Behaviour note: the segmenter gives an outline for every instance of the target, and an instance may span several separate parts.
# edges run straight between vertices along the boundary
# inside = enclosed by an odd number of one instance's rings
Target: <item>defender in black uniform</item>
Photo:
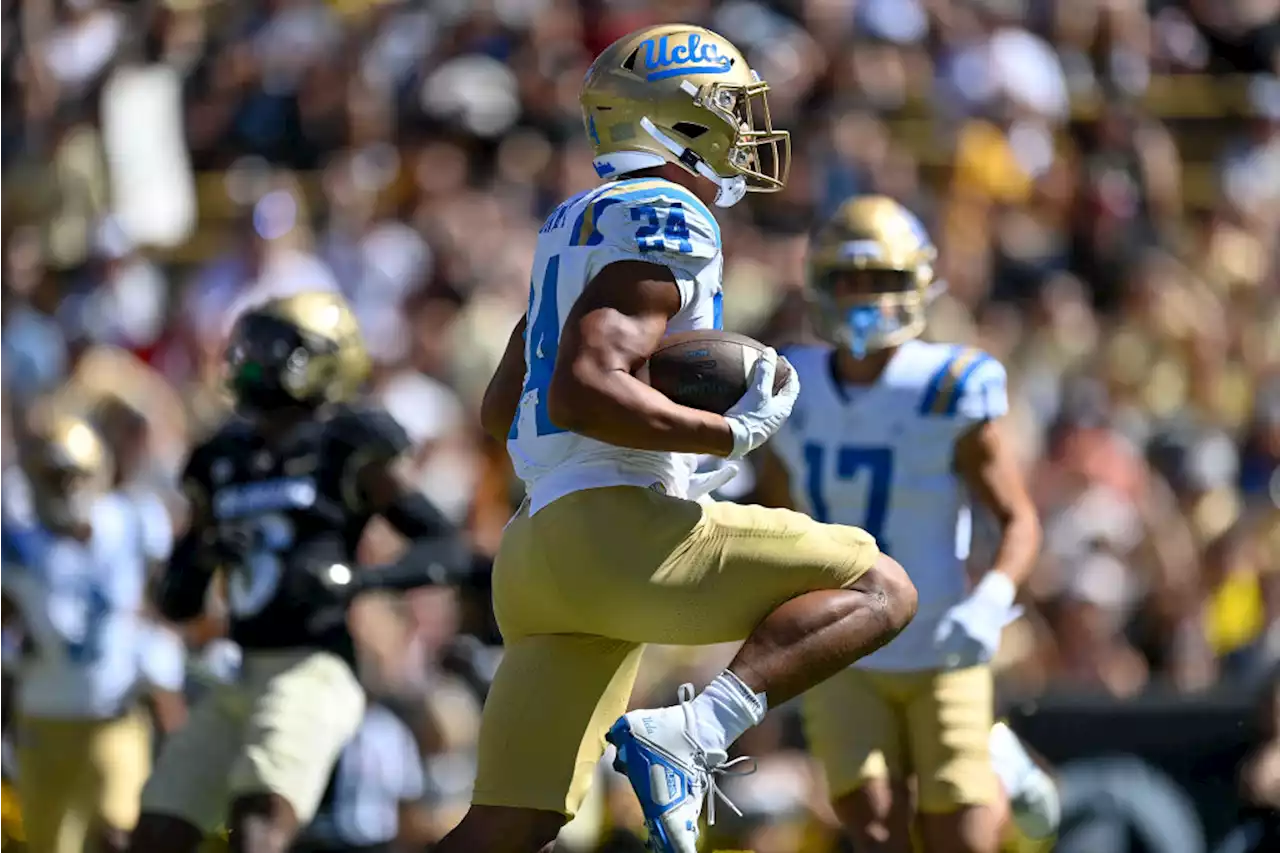
[[[240,317],[233,330],[226,357],[239,416],[192,452],[183,479],[192,510],[192,526],[178,544],[157,598],[161,613],[176,622],[199,616],[214,574],[224,572],[231,636],[244,650],[240,681],[211,695],[194,710],[188,725],[167,743],[143,795],[143,815],[132,841],[135,853],[189,853],[226,818],[233,851],[282,851],[313,816],[337,756],[361,722],[365,699],[352,668],[352,643],[346,627],[346,610],[353,593],[369,588],[404,589],[444,581],[467,565],[467,555],[443,517],[419,492],[403,484],[395,471],[408,438],[385,411],[350,404],[368,375],[369,363],[353,314],[340,296],[330,293],[305,293],[267,302]],[[364,570],[354,566],[355,551],[367,523],[377,513],[412,541],[406,557],[393,566]]]

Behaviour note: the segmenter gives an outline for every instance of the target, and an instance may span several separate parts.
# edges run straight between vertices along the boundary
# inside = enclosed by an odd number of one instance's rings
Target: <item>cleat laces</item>
[[[729,760],[723,752],[706,750],[694,736],[695,726],[691,704],[694,697],[694,687],[687,683],[680,686],[678,693],[679,703],[685,718],[683,735],[692,748],[694,768],[703,778],[707,788],[707,820],[709,827],[715,824],[716,800],[720,800],[739,817],[743,816],[742,812],[720,788],[718,780],[724,777],[748,776],[757,770],[755,758],[742,756]]]

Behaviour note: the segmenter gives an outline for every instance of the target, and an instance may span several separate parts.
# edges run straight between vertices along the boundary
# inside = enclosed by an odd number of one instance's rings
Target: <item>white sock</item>
[[[1007,795],[1013,796],[1018,793],[1028,777],[1038,770],[1038,766],[1026,751],[1021,742],[1009,727],[1003,723],[997,723],[992,729],[990,737],[990,748],[994,768],[1002,783]]]
[[[703,748],[709,751],[727,752],[728,747],[749,728],[761,722],[767,710],[767,699],[764,693],[754,693],[732,672],[725,670],[712,681],[703,692],[694,698],[690,705],[693,712],[696,730],[695,735]]]

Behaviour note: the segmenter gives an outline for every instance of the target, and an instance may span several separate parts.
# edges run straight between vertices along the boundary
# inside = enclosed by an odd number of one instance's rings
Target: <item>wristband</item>
[[[994,608],[998,608],[1006,611],[1012,608],[1016,595],[1016,587],[1011,579],[1002,572],[991,571],[986,573],[973,591],[972,596],[975,600],[980,600]]]
[[[732,460],[738,460],[743,458],[752,450],[751,435],[750,430],[738,418],[726,416],[733,438],[733,449],[726,458]]]

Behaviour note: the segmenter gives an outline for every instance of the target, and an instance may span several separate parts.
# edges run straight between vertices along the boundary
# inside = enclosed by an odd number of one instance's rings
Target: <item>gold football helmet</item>
[[[31,488],[32,507],[40,521],[53,529],[65,530],[88,520],[94,500],[109,488],[113,472],[113,463],[110,452],[98,432],[87,420],[71,414],[44,409],[31,416],[22,451],[23,467]]]
[[[786,131],[773,129],[767,99],[768,85],[750,69],[745,58],[732,43],[710,30],[685,24],[645,27],[616,41],[602,52],[586,74],[580,97],[587,132],[595,151],[595,169],[602,178],[670,162],[714,182],[721,189],[715,203],[725,208],[739,200],[746,191],[771,192],[784,187],[790,162],[790,137]]]
[[[883,196],[859,196],[845,201],[811,241],[808,264],[809,292],[815,304],[815,316],[821,334],[862,359],[869,351],[892,347],[918,336],[925,327],[925,308],[937,289],[934,268],[937,252],[920,220],[897,201]]]
[[[351,399],[369,376],[371,365],[355,315],[342,295],[332,292],[305,292],[266,301],[245,311],[234,323],[226,352],[229,386],[238,406],[249,411],[269,411],[292,407],[312,408]]]

